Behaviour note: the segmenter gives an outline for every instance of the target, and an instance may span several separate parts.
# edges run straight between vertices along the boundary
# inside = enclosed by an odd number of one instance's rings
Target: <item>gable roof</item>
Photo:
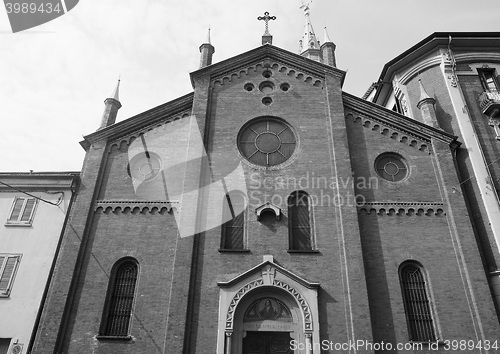
[[[279,60],[285,63],[298,68],[305,72],[318,76],[324,77],[326,72],[330,73],[339,78],[342,86],[345,78],[346,72],[331,66],[318,62],[267,43],[266,44],[222,61],[202,68],[190,73],[193,88],[195,88],[195,83],[198,78],[208,75],[212,77],[220,76],[235,70],[252,64],[259,60],[272,59]]]
[[[212,77],[220,76],[239,68],[252,64],[259,60],[272,59],[279,60],[294,67],[298,68],[305,72],[322,77],[324,77],[326,72],[330,73],[340,79],[342,85],[345,78],[346,72],[328,65],[309,59],[267,43],[264,45],[214,64],[202,68],[190,73],[191,81],[194,89],[196,79],[209,75]],[[136,130],[141,129],[148,125],[156,123],[170,115],[174,115],[192,108],[194,94],[193,92],[153,108],[137,115],[84,136],[84,140],[80,142],[81,146],[87,151],[92,143],[107,138],[115,138],[129,134]]]

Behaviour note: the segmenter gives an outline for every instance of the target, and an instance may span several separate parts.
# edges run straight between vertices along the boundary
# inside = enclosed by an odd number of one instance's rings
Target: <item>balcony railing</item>
[[[491,118],[500,118],[500,93],[488,92],[483,92],[478,98],[481,111],[487,115]]]

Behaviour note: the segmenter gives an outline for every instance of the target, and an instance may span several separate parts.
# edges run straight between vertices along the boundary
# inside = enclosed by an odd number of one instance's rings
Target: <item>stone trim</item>
[[[436,216],[440,217],[446,215],[443,203],[433,202],[379,202],[368,202],[358,206],[358,213],[361,215],[369,215],[374,214],[380,216],[405,216],[403,215],[412,216]]]
[[[294,298],[301,310],[303,317],[303,321],[304,331],[312,331],[313,328],[312,323],[312,316],[310,308],[306,301],[298,291],[284,281],[273,279],[272,284],[266,284],[263,278],[259,278],[243,286],[234,296],[230,303],[226,316],[225,331],[232,331],[234,324],[234,317],[235,311],[241,299],[250,291],[256,288],[270,285],[284,290]]]
[[[160,214],[171,213],[179,207],[179,203],[174,201],[121,201],[99,200],[96,204],[94,211],[97,212],[102,212],[106,214],[112,213],[116,214],[119,213],[144,214],[148,212],[151,214]]]

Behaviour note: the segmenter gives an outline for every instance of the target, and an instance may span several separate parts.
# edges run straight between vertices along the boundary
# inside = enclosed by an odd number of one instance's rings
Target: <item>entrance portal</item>
[[[243,354],[293,354],[290,343],[292,339],[289,332],[263,332],[257,331],[255,332],[249,331],[243,340]]]

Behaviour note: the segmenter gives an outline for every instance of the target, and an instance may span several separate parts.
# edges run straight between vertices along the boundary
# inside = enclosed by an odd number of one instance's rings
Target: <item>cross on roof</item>
[[[275,20],[276,18],[276,16],[269,16],[269,12],[266,11],[264,14],[264,16],[260,16],[256,19],[260,20],[264,20],[265,22],[265,31],[264,35],[268,35],[270,34],[268,30],[268,22],[271,20]]]

